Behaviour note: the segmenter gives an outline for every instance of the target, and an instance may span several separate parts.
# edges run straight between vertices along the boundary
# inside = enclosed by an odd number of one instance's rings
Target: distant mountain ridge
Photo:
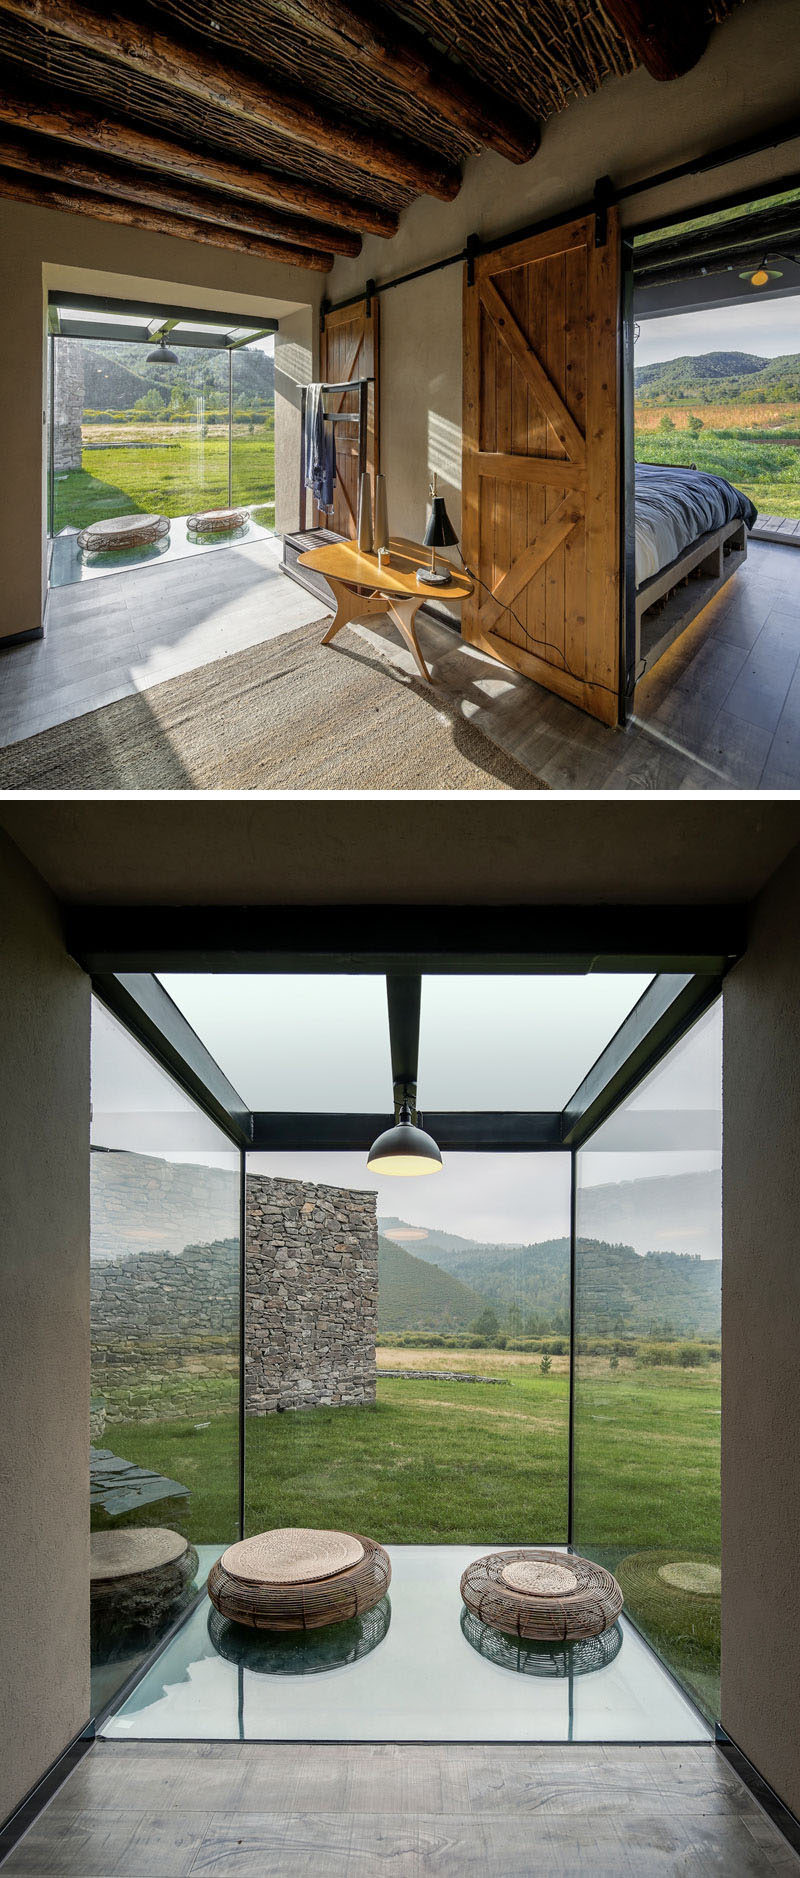
[[[227,349],[176,348],[176,365],[146,364],[150,346],[126,342],[104,341],[96,344],[86,343],[83,348],[84,372],[84,405],[87,410],[127,411],[155,387],[168,408],[175,390],[191,397],[202,391],[208,402],[227,404],[229,363]],[[272,356],[259,349],[242,348],[234,354],[234,402],[239,395],[251,400],[272,401],[274,386],[274,361]]]
[[[633,1210],[644,1232],[664,1234],[667,1219],[677,1236],[697,1234],[697,1244],[708,1250],[719,1235],[719,1176],[711,1172],[677,1177],[656,1177],[586,1189],[582,1197],[578,1276],[579,1334],[671,1332],[677,1335],[717,1337],[720,1327],[721,1262],[719,1258],[699,1256],[699,1250],[652,1249],[652,1241],[641,1250],[598,1232],[594,1221],[626,1218],[628,1233]],[[480,1243],[430,1229],[425,1239],[414,1241],[414,1265],[427,1264],[457,1279],[503,1316],[511,1306],[523,1314],[529,1334],[550,1328],[563,1332],[569,1324],[569,1240],[565,1237],[522,1245]],[[379,1231],[403,1225],[402,1221],[379,1219]],[[442,1329],[432,1322],[420,1328]],[[636,1189],[634,1209],[631,1190]]]
[[[781,355],[773,358],[737,351],[717,351],[699,355],[685,355],[675,359],[634,367],[635,394],[640,401],[667,402],[688,397],[709,402],[724,400],[752,402],[779,397],[800,400],[800,353]]]
[[[378,1327],[381,1334],[399,1334],[416,1331],[444,1333],[467,1330],[484,1309],[486,1300],[469,1286],[437,1265],[413,1255],[403,1247],[379,1235],[378,1248]]]

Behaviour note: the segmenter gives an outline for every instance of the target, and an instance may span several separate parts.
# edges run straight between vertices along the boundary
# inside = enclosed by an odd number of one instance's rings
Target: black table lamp
[[[458,538],[447,514],[444,498],[436,495],[436,476],[434,473],[430,488],[431,508],[422,545],[431,550],[431,558],[429,567],[416,569],[417,582],[424,585],[445,586],[451,583],[453,577],[450,568],[436,568],[436,549],[457,545]]]

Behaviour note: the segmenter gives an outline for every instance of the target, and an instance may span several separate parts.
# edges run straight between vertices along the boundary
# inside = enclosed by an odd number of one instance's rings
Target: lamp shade
[[[442,1171],[442,1158],[438,1146],[432,1137],[423,1130],[411,1123],[408,1105],[404,1104],[397,1124],[382,1133],[373,1144],[369,1152],[367,1165],[377,1173],[400,1176],[418,1176]]]
[[[447,514],[444,498],[435,495],[432,500],[431,507],[423,543],[425,547],[441,548],[456,545],[458,538]]]
[[[178,364],[178,357],[176,353],[167,348],[163,334],[158,345],[147,357],[146,363]]]

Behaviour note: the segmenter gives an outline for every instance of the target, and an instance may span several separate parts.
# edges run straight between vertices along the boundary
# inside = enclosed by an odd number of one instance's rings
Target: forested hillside
[[[737,404],[771,403],[776,400],[800,400],[800,353],[769,358],[737,351],[722,351],[679,358],[636,367],[634,372],[635,394],[638,403],[670,404],[685,399],[699,405],[726,402]]]
[[[585,1335],[630,1332],[714,1337],[719,1334],[721,1261],[688,1253],[654,1250],[641,1255],[631,1245],[581,1237],[578,1273],[579,1333]],[[426,1266],[437,1274],[436,1286],[447,1273],[497,1314],[502,1329],[516,1336],[567,1332],[569,1328],[569,1242],[567,1237],[521,1246],[479,1244],[461,1239],[453,1251],[441,1243],[447,1237],[432,1229],[425,1241],[417,1242],[418,1256],[402,1253],[412,1266]],[[446,1325],[432,1314],[406,1327],[443,1331]],[[419,1295],[419,1312],[435,1311],[436,1290]],[[482,1311],[473,1308],[467,1321],[475,1323]],[[384,1241],[387,1250],[394,1254],[403,1249]]]
[[[104,341],[84,344],[84,401],[86,410],[129,411],[154,390],[165,411],[201,396],[208,402],[227,408],[229,363],[227,350],[176,348],[176,365],[146,364],[151,347],[124,342]],[[239,398],[250,405],[255,401],[272,402],[274,386],[274,361],[271,355],[260,349],[244,348],[234,354],[234,405]]]
[[[446,1333],[464,1330],[479,1316],[485,1305],[485,1299],[469,1286],[439,1267],[414,1256],[402,1247],[379,1236],[378,1254],[379,1288],[378,1305],[379,1333],[393,1335],[413,1331]]]

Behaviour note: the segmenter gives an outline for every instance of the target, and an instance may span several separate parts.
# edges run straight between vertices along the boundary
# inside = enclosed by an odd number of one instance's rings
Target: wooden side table
[[[427,553],[424,547],[403,538],[391,538],[388,555],[379,569],[377,554],[363,554],[354,541],[345,541],[311,550],[300,555],[298,560],[322,573],[332,589],[336,603],[336,614],[321,643],[328,645],[349,622],[376,615],[389,616],[410,649],[422,676],[430,684],[431,676],[418,643],[415,627],[416,613],[426,600],[460,601],[471,596],[474,584],[467,575],[454,571],[451,583],[446,587],[421,584],[416,581],[416,568],[425,564]]]

